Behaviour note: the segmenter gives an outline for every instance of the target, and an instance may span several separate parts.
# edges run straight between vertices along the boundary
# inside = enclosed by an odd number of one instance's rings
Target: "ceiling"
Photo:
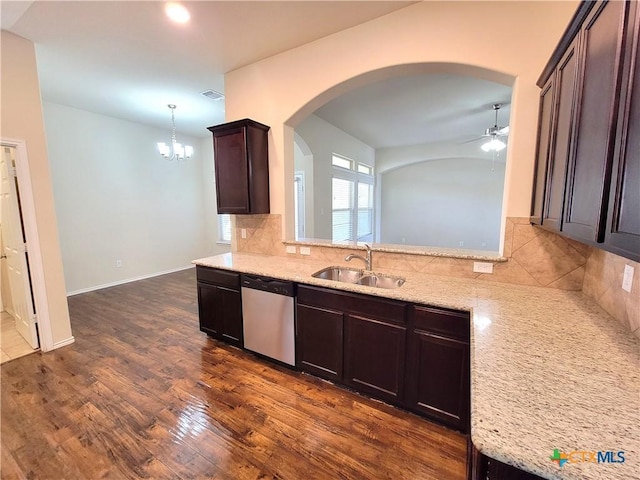
[[[0,4],[2,28],[35,42],[43,100],[157,127],[170,128],[170,114],[167,104],[176,104],[176,123],[178,132],[201,137],[210,135],[205,127],[225,122],[224,100],[213,101],[199,94],[208,89],[224,93],[224,73],[373,19],[414,3],[406,1],[208,1],[182,2],[191,12],[191,21],[184,26],[169,22],[164,13],[164,1],[11,1],[1,0]],[[440,141],[461,142],[478,136],[493,123],[492,103],[509,103],[511,88],[484,80],[456,75],[432,74],[395,77],[357,89],[329,102],[317,111],[317,115],[375,148]],[[509,110],[507,104],[500,112],[500,125],[508,124]]]
[[[0,7],[1,28],[35,42],[41,91],[44,100],[153,126],[168,127],[170,123],[169,103],[177,104],[176,123],[178,132],[204,137],[209,135],[205,127],[224,122],[224,101],[212,101],[199,93],[210,88],[223,94],[225,73],[403,8],[415,2],[399,1],[209,1],[182,2],[191,12],[191,21],[185,25],[173,24],[164,15],[164,1],[42,1],[30,2],[1,0]]]
[[[379,148],[442,142],[457,144],[477,138],[484,133],[485,129],[494,125],[495,115],[492,105],[496,103],[502,104],[498,117],[499,126],[505,126],[509,124],[511,87],[489,81],[467,76],[448,74],[423,74],[419,75],[400,76],[367,85],[342,95],[316,110],[316,115],[372,147]]]

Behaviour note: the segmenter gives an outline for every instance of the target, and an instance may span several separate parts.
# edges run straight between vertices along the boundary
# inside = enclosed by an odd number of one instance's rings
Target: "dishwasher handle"
[[[293,282],[284,281],[275,279],[244,274],[241,274],[241,286],[244,288],[248,288],[291,297],[295,297],[295,287]]]

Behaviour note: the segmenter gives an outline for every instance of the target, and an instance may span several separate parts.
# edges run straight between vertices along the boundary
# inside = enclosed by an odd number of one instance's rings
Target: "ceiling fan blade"
[[[484,139],[488,137],[486,135],[482,135],[482,136],[477,137],[470,140],[464,141],[465,142],[460,142],[460,144],[466,144],[476,142]]]
[[[497,131],[498,135],[508,135],[509,133],[509,126],[506,126],[501,128]]]

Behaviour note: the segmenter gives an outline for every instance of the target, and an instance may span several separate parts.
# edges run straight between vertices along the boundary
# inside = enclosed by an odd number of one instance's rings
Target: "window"
[[[373,171],[372,167],[369,166],[364,164],[359,163],[357,169],[359,173],[362,173],[368,175],[372,175]]]
[[[357,203],[358,207],[357,230],[359,241],[373,241],[373,184],[358,182],[358,199]]]
[[[344,157],[339,156],[334,154],[332,157],[332,164],[334,167],[338,167],[350,170],[352,170],[353,161]]]
[[[230,244],[231,242],[231,218],[229,214],[218,214],[218,242]]]
[[[332,241],[373,241],[374,228],[373,221],[373,167],[334,154],[332,160],[333,168],[332,191]]]
[[[334,177],[332,180],[332,215],[333,233],[332,235],[333,241],[338,241],[353,240],[354,234],[354,181]]]

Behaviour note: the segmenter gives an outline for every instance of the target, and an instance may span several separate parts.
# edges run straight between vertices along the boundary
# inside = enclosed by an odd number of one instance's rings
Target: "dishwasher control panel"
[[[243,288],[248,288],[291,297],[295,296],[295,286],[293,282],[278,280],[270,278],[243,274],[241,277],[241,283]]]

